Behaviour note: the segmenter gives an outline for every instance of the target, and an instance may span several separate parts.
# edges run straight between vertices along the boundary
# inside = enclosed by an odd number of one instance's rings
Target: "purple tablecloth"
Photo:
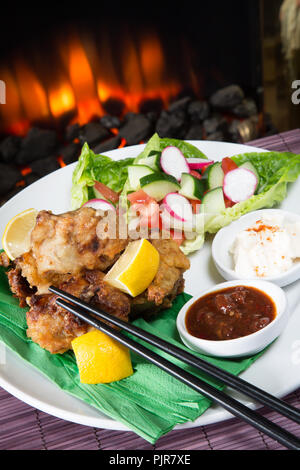
[[[132,432],[123,432],[98,429],[75,424],[56,418],[27,405],[12,396],[4,390],[0,388],[0,450],[32,450],[36,449],[61,450],[136,450],[140,449],[159,450],[239,450],[282,449],[282,446],[240,420],[235,418],[222,423],[171,432],[159,439],[154,447]],[[249,144],[270,150],[289,151],[300,154],[300,129],[257,140]],[[299,425],[288,420],[273,412],[262,410],[263,415],[292,432],[299,434]],[[287,402],[300,408],[300,389],[286,397]]]

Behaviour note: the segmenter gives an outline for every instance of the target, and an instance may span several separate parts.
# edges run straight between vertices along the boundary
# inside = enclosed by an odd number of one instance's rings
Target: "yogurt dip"
[[[234,269],[238,277],[247,277],[251,278],[255,277],[264,278],[277,276],[287,271],[294,266],[295,262],[300,256],[300,222],[292,223],[284,223],[284,216],[276,214],[277,215],[266,215],[257,220],[255,224],[240,232],[236,237],[230,251],[233,257]]]

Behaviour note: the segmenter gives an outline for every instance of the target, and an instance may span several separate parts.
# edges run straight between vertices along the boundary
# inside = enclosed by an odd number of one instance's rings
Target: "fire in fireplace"
[[[259,0],[247,1],[228,0],[218,5],[218,16],[212,3],[203,2],[200,16],[186,5],[167,2],[158,6],[153,3],[146,16],[144,12],[118,1],[113,6],[101,4],[101,9],[71,17],[57,16],[54,12],[38,17],[27,12],[9,15],[0,31],[0,78],[6,87],[6,104],[0,105],[0,164],[6,181],[0,184],[0,197],[7,198],[38,178],[77,159],[82,143],[87,141],[93,150],[99,153],[115,148],[145,142],[155,130],[163,137],[240,141],[248,140],[263,129]],[[11,23],[15,34],[10,34]]]
[[[124,31],[122,43],[124,50],[118,55],[111,45],[109,33],[103,31],[100,40],[72,31],[52,53],[56,58],[50,64],[50,70],[45,66],[43,56],[38,61],[38,66],[33,65],[31,58],[17,57],[13,62],[12,67],[2,67],[1,79],[6,83],[7,93],[7,106],[1,109],[1,130],[5,133],[24,134],[34,122],[51,125],[60,124],[70,119],[82,125],[97,117],[110,113],[120,116],[129,111],[137,112],[148,106],[160,110],[181,92],[180,79],[170,75],[171,65],[157,34],[153,32],[145,32],[136,39],[129,32]],[[183,85],[196,95],[198,94],[198,84],[195,78],[192,66],[186,68]],[[44,51],[38,51],[41,55]]]

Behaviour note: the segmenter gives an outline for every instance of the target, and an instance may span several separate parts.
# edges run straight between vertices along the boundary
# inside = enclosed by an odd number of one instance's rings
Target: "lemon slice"
[[[123,254],[104,278],[106,282],[126,293],[134,297],[143,292],[151,283],[157,272],[159,264],[159,254],[155,247],[146,239],[141,239],[130,243]]]
[[[30,236],[33,228],[34,228],[38,211],[34,209],[28,209],[18,214],[9,221],[4,231],[2,238],[2,246],[6,253],[8,257],[12,260],[16,258],[29,250],[30,246]]]
[[[97,330],[93,330],[79,337],[72,341],[72,346],[75,354],[80,376],[81,383],[91,384],[104,383],[108,383],[120,380],[133,374],[132,365],[128,348],[127,348],[105,334]]]

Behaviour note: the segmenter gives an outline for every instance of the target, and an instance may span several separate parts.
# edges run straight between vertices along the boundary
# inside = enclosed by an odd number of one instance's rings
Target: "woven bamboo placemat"
[[[56,418],[38,410],[22,402],[0,388],[0,450],[142,450],[261,450],[276,450],[283,449],[282,446],[243,422],[235,418],[222,423],[171,432],[159,439],[154,447],[132,432],[116,431],[97,429],[72,423]],[[288,151],[300,154],[300,129],[295,130],[254,141],[248,144],[271,150]],[[300,435],[299,425],[270,411],[262,410],[263,415],[292,432]],[[300,408],[300,388],[285,398],[287,402],[296,407]]]

